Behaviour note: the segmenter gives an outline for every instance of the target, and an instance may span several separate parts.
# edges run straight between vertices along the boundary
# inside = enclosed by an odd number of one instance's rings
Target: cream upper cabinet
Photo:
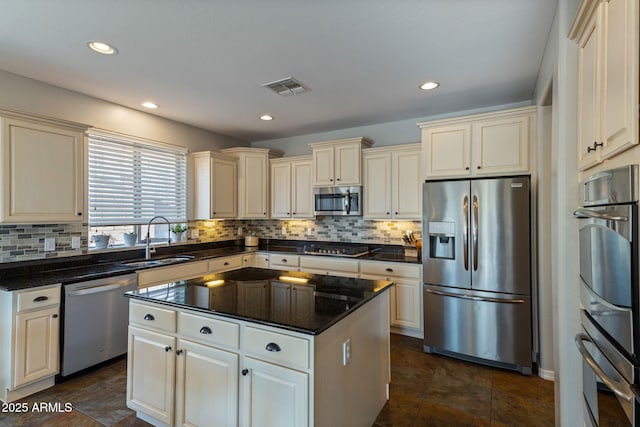
[[[638,54],[639,44],[639,29],[638,2],[634,0],[583,0],[578,11],[570,32],[570,38],[578,42],[578,167],[583,171],[633,146],[638,144],[639,62]]]
[[[534,141],[535,125],[535,107],[525,107],[516,109],[422,123],[417,124],[422,128],[422,144],[425,169],[423,178],[465,177],[499,175],[511,173],[523,173],[529,171],[529,154],[531,141]]]
[[[253,148],[231,148],[222,150],[222,153],[234,157],[238,158],[238,218],[242,219],[257,218],[265,219],[269,217],[269,174],[269,159],[283,156],[281,152],[267,149]]]
[[[201,220],[212,219],[228,219],[237,217],[237,158],[208,151],[191,154],[193,169],[193,195],[194,201],[193,218]]]
[[[421,200],[422,196],[421,183],[421,148],[419,144],[409,144],[390,147],[363,150],[363,180],[364,202],[363,217],[370,219],[421,219]]]
[[[311,183],[312,163],[311,157],[306,156],[270,160],[271,162],[271,218],[293,218],[291,219],[313,218],[313,210],[312,187]]]
[[[361,149],[371,147],[372,142],[363,137],[333,141],[316,143],[310,144],[313,152],[313,165],[312,169],[313,179],[313,186],[340,186],[361,185],[362,180],[361,175]]]
[[[0,120],[2,131],[0,138],[2,193],[0,215],[0,222],[30,224],[37,223],[67,223],[82,222],[85,217],[85,190],[84,181],[85,147],[84,128],[70,124],[5,115]]]

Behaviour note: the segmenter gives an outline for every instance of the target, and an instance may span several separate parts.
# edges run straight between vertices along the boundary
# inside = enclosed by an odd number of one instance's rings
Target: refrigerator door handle
[[[469,247],[468,249],[469,217],[469,200],[468,195],[465,195],[463,205],[464,218],[465,222],[464,221],[463,236],[463,245],[464,249],[463,251],[464,265],[465,271],[469,271],[468,257]]]
[[[472,233],[473,243],[472,241],[473,249],[473,267],[474,271],[478,271],[478,209],[479,201],[477,195],[473,195],[473,216]]]
[[[432,293],[437,295],[458,298],[462,299],[466,299],[478,301],[499,303],[520,304],[524,303],[526,301],[523,299],[509,299],[493,298],[476,296],[464,294],[460,294],[430,289],[425,289],[424,288],[425,292]]]

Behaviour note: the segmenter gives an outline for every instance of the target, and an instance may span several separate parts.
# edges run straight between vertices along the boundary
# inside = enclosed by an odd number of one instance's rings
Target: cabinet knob
[[[466,169],[464,170],[468,170],[471,168],[468,166],[464,168]]]
[[[331,182],[333,182],[333,179],[328,180]]]
[[[172,350],[172,347],[170,346],[166,346],[165,348],[165,352],[168,352]]]
[[[213,215],[216,215],[217,213],[218,212],[213,212]]]
[[[290,215],[290,212],[287,212],[287,215]]]
[[[386,212],[386,215],[390,215],[390,212]]]
[[[144,316],[144,320],[151,321],[155,320],[154,316],[151,314],[147,314]]]
[[[230,264],[228,262],[223,262],[225,263],[222,265],[227,266]]]
[[[245,376],[247,375],[249,371],[247,370],[249,369],[243,369],[241,372],[242,375]]]
[[[280,346],[276,343],[271,342],[267,344],[266,349],[267,351],[272,352],[280,352],[281,350]]]
[[[77,212],[77,216],[82,216],[82,213],[81,212]]]
[[[480,167],[478,164],[477,169],[481,169],[481,165]]]
[[[182,349],[178,349],[177,351],[176,349],[176,355],[180,355],[184,352],[183,351]]]
[[[53,319],[58,318],[58,314],[53,314],[53,316],[51,317],[55,318]]]
[[[212,334],[212,329],[207,326],[203,326],[200,330],[199,332],[202,334]]]
[[[395,215],[398,215],[398,212],[396,210]]]
[[[296,212],[293,212],[292,215],[296,215]]]
[[[286,263],[287,263],[287,259],[282,259],[281,262]]]
[[[340,181],[340,178],[337,178],[336,181]]]

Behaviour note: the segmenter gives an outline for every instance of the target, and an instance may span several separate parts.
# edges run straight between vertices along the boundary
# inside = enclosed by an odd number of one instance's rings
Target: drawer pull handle
[[[48,299],[48,297],[46,296],[39,296],[35,298],[34,298],[33,302],[40,302],[47,301]]]
[[[207,326],[203,326],[200,330],[199,332],[202,334],[212,334],[212,329]]]
[[[386,271],[389,272],[393,272],[393,269],[391,268],[386,268],[385,272]]]
[[[147,314],[144,316],[144,320],[151,321],[155,320],[155,317],[151,314]]]
[[[165,348],[165,352],[168,352],[172,350],[171,346],[166,346]]]
[[[266,347],[266,350],[270,352],[280,352],[281,350],[280,346],[278,344],[271,342],[272,343],[268,343]]]
[[[287,259],[282,259],[283,264],[284,263],[287,263]]]
[[[246,376],[248,373],[249,372],[248,369],[243,369],[241,372],[243,376]]]

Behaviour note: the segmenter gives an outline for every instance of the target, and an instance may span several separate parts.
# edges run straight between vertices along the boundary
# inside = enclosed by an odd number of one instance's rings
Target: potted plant
[[[96,234],[91,237],[91,241],[95,243],[95,248],[107,248],[110,240],[111,236],[107,234]]]
[[[133,232],[125,232],[123,235],[125,246],[135,246],[137,241],[137,236],[138,236],[136,232],[132,231]]]
[[[176,224],[172,226],[171,227],[171,242],[179,242],[183,240],[183,236],[187,229],[184,225],[180,224]]]

